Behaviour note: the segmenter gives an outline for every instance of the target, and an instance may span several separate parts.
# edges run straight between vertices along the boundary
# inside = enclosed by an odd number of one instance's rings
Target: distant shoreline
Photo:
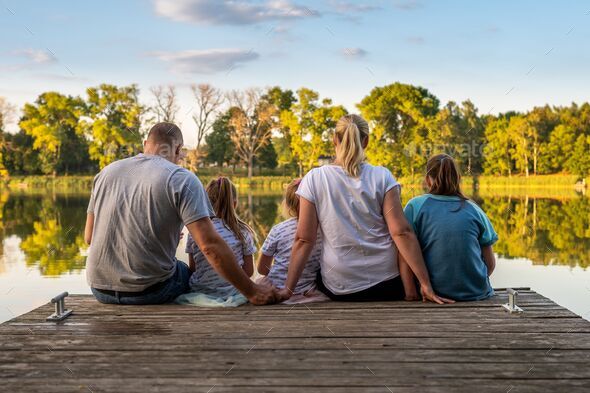
[[[577,176],[566,174],[551,174],[553,175],[521,176],[477,176],[463,177],[463,187],[466,193],[488,193],[492,191],[503,191],[502,194],[513,190],[516,194],[524,190],[549,190],[576,191],[584,195],[588,185],[581,185]],[[34,190],[45,189],[89,191],[92,187],[93,175],[75,175],[73,176],[16,176],[0,179],[0,188],[6,190]],[[277,175],[263,176],[254,176],[250,182],[247,177],[237,174],[233,176],[229,173],[222,174],[229,177],[240,188],[249,188],[282,191],[284,185],[291,181],[294,177]],[[423,177],[417,176],[412,177],[403,177],[398,179],[401,184],[406,187],[421,189]],[[209,171],[205,174],[196,173],[204,184],[216,176]]]

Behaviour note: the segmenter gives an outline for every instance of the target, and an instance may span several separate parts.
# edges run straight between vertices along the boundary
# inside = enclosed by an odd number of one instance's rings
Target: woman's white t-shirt
[[[304,177],[296,193],[315,205],[321,231],[322,245],[322,253],[320,261],[322,279],[325,286],[335,294],[345,294],[358,292],[398,276],[397,250],[392,240],[383,216],[382,206],[386,192],[399,185],[389,170],[383,167],[362,164],[359,178],[354,178],[346,174],[342,167],[334,165],[327,165],[313,169]]]

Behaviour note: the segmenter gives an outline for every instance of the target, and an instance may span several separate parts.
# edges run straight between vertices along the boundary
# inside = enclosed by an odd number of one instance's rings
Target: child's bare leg
[[[403,257],[399,252],[398,255],[398,262],[400,274],[404,288],[405,292],[405,301],[411,301],[420,300],[420,296],[417,289],[415,281],[415,277],[411,269]]]

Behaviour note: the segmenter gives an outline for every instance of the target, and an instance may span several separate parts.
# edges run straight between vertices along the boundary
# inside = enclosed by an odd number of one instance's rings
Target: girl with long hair
[[[206,188],[207,193],[216,216],[211,219],[215,229],[231,249],[235,256],[237,261],[248,277],[252,276],[254,270],[253,263],[253,256],[257,250],[255,244],[255,234],[251,227],[238,216],[236,210],[238,199],[237,191],[235,185],[226,177],[221,176],[209,182]],[[211,305],[217,303],[221,305],[237,305],[247,302],[235,287],[220,276],[207,261],[204,255],[190,235],[187,240],[186,251],[189,256],[189,266],[193,273],[189,281],[191,292],[180,297],[179,302],[184,303]],[[204,295],[213,303],[209,304],[200,297],[195,301],[195,294]]]
[[[489,279],[495,267],[495,260],[492,245],[499,239],[490,221],[482,209],[464,195],[461,189],[461,177],[456,164],[452,157],[446,154],[438,154],[429,159],[426,166],[425,185],[429,193],[410,199],[405,208],[405,214],[418,238],[429,274],[433,289],[440,294],[459,301],[480,300],[494,295]],[[400,264],[407,299],[416,298],[417,294],[412,275],[402,257]]]

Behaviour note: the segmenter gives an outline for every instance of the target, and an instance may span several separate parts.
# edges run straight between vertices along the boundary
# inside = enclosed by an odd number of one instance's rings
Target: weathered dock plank
[[[44,392],[84,391],[89,392],[123,391],[201,392],[316,392],[470,392],[474,391],[529,392],[590,391],[590,323],[548,299],[530,290],[522,290],[519,297],[519,305],[526,310],[523,314],[507,314],[499,305],[508,301],[504,291],[485,301],[441,306],[425,303],[392,302],[388,303],[326,303],[292,306],[242,307],[235,309],[208,309],[174,305],[130,307],[101,305],[89,296],[71,296],[66,303],[75,313],[62,323],[44,322],[53,309],[49,304],[0,325],[0,378],[3,391]]]

